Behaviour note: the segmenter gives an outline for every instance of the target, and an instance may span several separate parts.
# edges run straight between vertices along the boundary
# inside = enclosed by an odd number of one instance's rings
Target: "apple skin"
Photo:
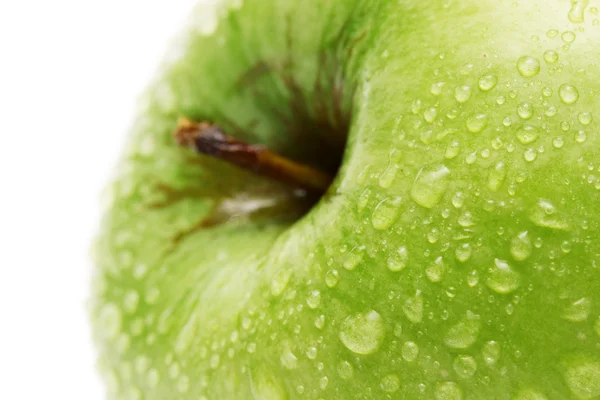
[[[217,24],[206,21],[207,10],[200,8],[143,100],[128,146],[113,184],[106,190],[105,215],[96,247],[91,313],[102,371],[112,399],[512,399],[600,399],[600,141],[598,133],[600,36],[597,2],[485,0],[437,1],[320,1],[246,0],[222,5]],[[175,147],[171,135],[179,116],[215,121],[245,140],[255,140],[298,160],[326,167],[327,155],[344,146],[345,132],[349,132],[342,165],[332,189],[305,216],[277,184]],[[239,217],[200,229],[192,229],[220,207]],[[244,211],[258,209],[269,203],[266,214],[245,216]]]

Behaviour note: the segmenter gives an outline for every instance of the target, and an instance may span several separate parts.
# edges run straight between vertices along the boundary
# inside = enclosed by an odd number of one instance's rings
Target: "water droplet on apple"
[[[470,86],[466,85],[462,85],[455,88],[455,98],[457,102],[462,103],[460,104],[465,103],[470,99],[472,94],[472,90]]]
[[[494,262],[495,265],[491,269],[486,280],[486,285],[495,292],[501,294],[507,294],[512,292],[520,286],[520,274],[512,269],[507,262],[496,258]]]
[[[346,257],[343,263],[343,267],[348,270],[354,270],[362,260],[364,255],[364,246],[355,246]]]
[[[422,168],[417,175],[412,185],[410,193],[411,198],[419,205],[426,208],[432,208],[439,204],[449,185],[450,170],[444,164],[434,164]]]
[[[342,322],[339,336],[342,343],[352,352],[365,355],[375,353],[380,347],[383,342],[385,334],[385,325],[380,315],[375,311],[372,310],[365,314],[356,314],[348,317]]]
[[[321,295],[320,291],[316,290],[312,290],[314,291],[310,291],[307,297],[306,303],[311,309],[315,309],[319,307],[321,300]]]
[[[435,400],[463,400],[463,392],[461,388],[457,383],[448,381],[450,382],[442,382],[437,384],[435,389],[434,396]]]
[[[499,160],[496,164],[489,169],[487,186],[492,191],[496,192],[500,189],[504,182],[506,178],[507,174],[507,169],[505,163]]]
[[[559,136],[559,137],[554,138],[552,143],[554,148],[558,149],[562,148],[564,146],[565,142],[563,137]]]
[[[484,344],[482,348],[482,356],[485,362],[490,365],[494,364],[499,360],[501,351],[500,345],[494,341],[489,341]]]
[[[577,300],[570,304],[565,310],[563,314],[563,318],[570,321],[575,322],[581,322],[587,320],[591,311],[592,305],[591,299],[585,297]]]
[[[389,165],[385,171],[381,175],[378,182],[380,187],[385,188],[390,188],[394,182],[397,172],[400,168],[399,165],[391,161]]]
[[[148,372],[147,377],[147,381],[149,388],[154,389],[157,387],[160,381],[160,376],[159,372],[155,369],[153,368]]]
[[[579,131],[575,133],[575,141],[580,144],[585,142],[587,139],[587,135],[585,131],[581,130],[579,130]]]
[[[431,94],[436,95],[436,96],[441,94],[443,89],[443,86],[446,84],[443,82],[439,82],[432,84],[432,85],[430,89]]]
[[[437,109],[433,107],[429,108],[428,108],[424,111],[423,116],[426,121],[431,124],[432,123],[436,120],[438,113]]]
[[[402,246],[395,251],[392,251],[388,257],[387,262],[388,269],[391,271],[396,272],[403,270],[406,266],[408,261],[408,249],[404,246]]]
[[[454,158],[459,154],[460,150],[460,143],[456,141],[451,141],[448,145],[445,152],[445,158],[449,159],[453,159]]]
[[[571,43],[576,39],[576,35],[574,32],[570,31],[566,31],[562,33],[561,38],[565,43]]]
[[[581,124],[585,126],[589,125],[592,121],[592,115],[588,112],[582,112],[578,114],[578,119]]]
[[[523,154],[524,159],[529,162],[532,162],[536,160],[538,154],[537,153],[535,149],[531,148],[530,148],[526,150],[525,151]]]
[[[444,338],[444,343],[449,347],[457,349],[466,349],[476,342],[480,329],[480,317],[470,312],[463,319],[449,329]]]
[[[125,295],[123,301],[123,308],[127,313],[132,314],[135,312],[139,303],[139,294],[134,290],[129,290]]]
[[[486,92],[491,90],[496,86],[498,82],[498,78],[496,75],[492,74],[488,74],[481,76],[479,79],[479,86],[480,90]]]
[[[581,399],[593,399],[600,395],[600,362],[593,361],[588,359],[582,359],[584,360],[571,361],[567,363],[564,373],[564,379],[571,392]]]
[[[440,282],[443,278],[446,268],[443,258],[440,255],[426,270],[426,274],[429,280],[434,283]]]
[[[109,340],[113,340],[117,337],[121,330],[122,318],[120,309],[115,304],[111,303],[107,303],[101,307],[98,317],[98,325],[104,337]]]
[[[466,127],[469,132],[474,133],[479,133],[483,131],[487,127],[489,118],[488,118],[487,114],[479,113],[471,115],[467,118],[466,123]]]
[[[280,356],[280,361],[283,367],[290,370],[294,369],[298,367],[298,359],[295,355],[290,348],[290,347],[289,343],[284,343],[282,352]]]
[[[516,133],[517,138],[521,144],[529,144],[535,141],[539,138],[540,134],[539,130],[533,126],[528,124],[524,124]]]
[[[338,284],[339,280],[339,273],[336,269],[327,271],[325,278],[325,282],[328,287],[332,288],[334,287]]]
[[[463,263],[468,261],[471,258],[472,254],[472,248],[470,244],[468,243],[464,243],[460,245],[455,249],[455,256],[458,261]]]
[[[379,203],[373,212],[371,219],[372,224],[375,229],[380,230],[385,230],[389,228],[396,220],[398,216],[401,199],[399,198],[394,199],[388,198]]]
[[[533,57],[527,56],[523,56],[518,59],[517,64],[517,68],[519,72],[523,77],[530,78],[536,76],[540,71],[540,64],[539,60]]]
[[[388,375],[387,375],[381,380],[380,385],[381,390],[388,393],[393,393],[397,391],[400,387],[400,378],[395,374],[390,374]]]
[[[534,113],[534,109],[532,105],[529,103],[525,102],[520,104],[519,104],[517,108],[517,113],[521,119],[528,120],[528,119],[533,118],[532,117]]]
[[[353,376],[353,366],[347,361],[343,361],[338,364],[337,369],[339,375],[342,379],[347,380],[351,379]]]
[[[415,295],[407,299],[404,303],[402,309],[408,320],[416,324],[421,322],[423,317],[423,297],[420,291],[417,291]]]
[[[291,269],[284,268],[277,272],[271,282],[270,289],[273,296],[277,297],[281,295],[287,286],[290,280],[292,273]]]
[[[310,346],[306,351],[306,357],[312,360],[316,359],[318,352],[317,348],[313,346]]]
[[[568,84],[564,84],[559,87],[559,96],[563,103],[570,105],[577,102],[579,98],[579,93],[576,87],[572,85]]]
[[[569,228],[568,224],[558,212],[554,205],[549,201],[544,199],[540,199],[530,214],[530,220],[538,226],[558,230],[566,230]]]
[[[548,51],[545,51],[543,56],[545,61],[549,64],[553,64],[557,62],[559,59],[559,55],[556,51],[550,50],[546,50]]]
[[[527,231],[523,231],[511,240],[510,252],[513,258],[518,261],[523,261],[530,257],[533,248],[531,239]]]
[[[453,368],[459,377],[466,379],[470,378],[476,373],[478,366],[475,360],[472,356],[464,355],[459,355],[454,359],[453,364]]]
[[[329,381],[328,377],[324,376],[319,381],[319,387],[322,389],[320,390],[325,390],[327,388]]]
[[[417,344],[411,341],[408,341],[403,344],[402,351],[401,350],[403,359],[409,362],[415,361],[417,359],[419,352],[419,348]]]

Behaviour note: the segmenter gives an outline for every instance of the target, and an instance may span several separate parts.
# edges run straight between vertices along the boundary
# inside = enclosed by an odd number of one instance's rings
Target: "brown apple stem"
[[[177,129],[174,133],[177,143],[181,146],[190,148],[202,154],[214,157],[255,173],[312,193],[324,193],[332,182],[332,178],[329,174],[286,158],[269,150],[264,146],[245,143],[229,136],[217,125],[207,122],[194,122],[181,117]]]

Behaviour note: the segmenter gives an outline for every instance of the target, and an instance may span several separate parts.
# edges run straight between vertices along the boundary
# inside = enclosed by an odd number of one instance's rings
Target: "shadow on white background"
[[[0,400],[28,399],[97,400],[104,399],[104,392],[95,370],[95,351],[91,342],[85,303],[88,293],[91,270],[89,248],[99,217],[99,193],[107,181],[120,153],[128,126],[132,122],[136,98],[153,75],[170,39],[181,29],[189,11],[198,0],[160,1],[127,0],[79,1],[54,0],[8,1],[0,1],[0,365],[3,372],[0,381]]]

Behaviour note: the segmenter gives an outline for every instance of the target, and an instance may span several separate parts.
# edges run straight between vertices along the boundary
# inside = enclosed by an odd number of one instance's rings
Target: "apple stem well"
[[[181,117],[174,135],[178,145],[192,149],[199,153],[213,157],[293,187],[315,194],[325,194],[333,179],[330,175],[322,171],[286,158],[269,150],[265,146],[245,143],[228,135],[218,126],[206,121],[198,123]]]

